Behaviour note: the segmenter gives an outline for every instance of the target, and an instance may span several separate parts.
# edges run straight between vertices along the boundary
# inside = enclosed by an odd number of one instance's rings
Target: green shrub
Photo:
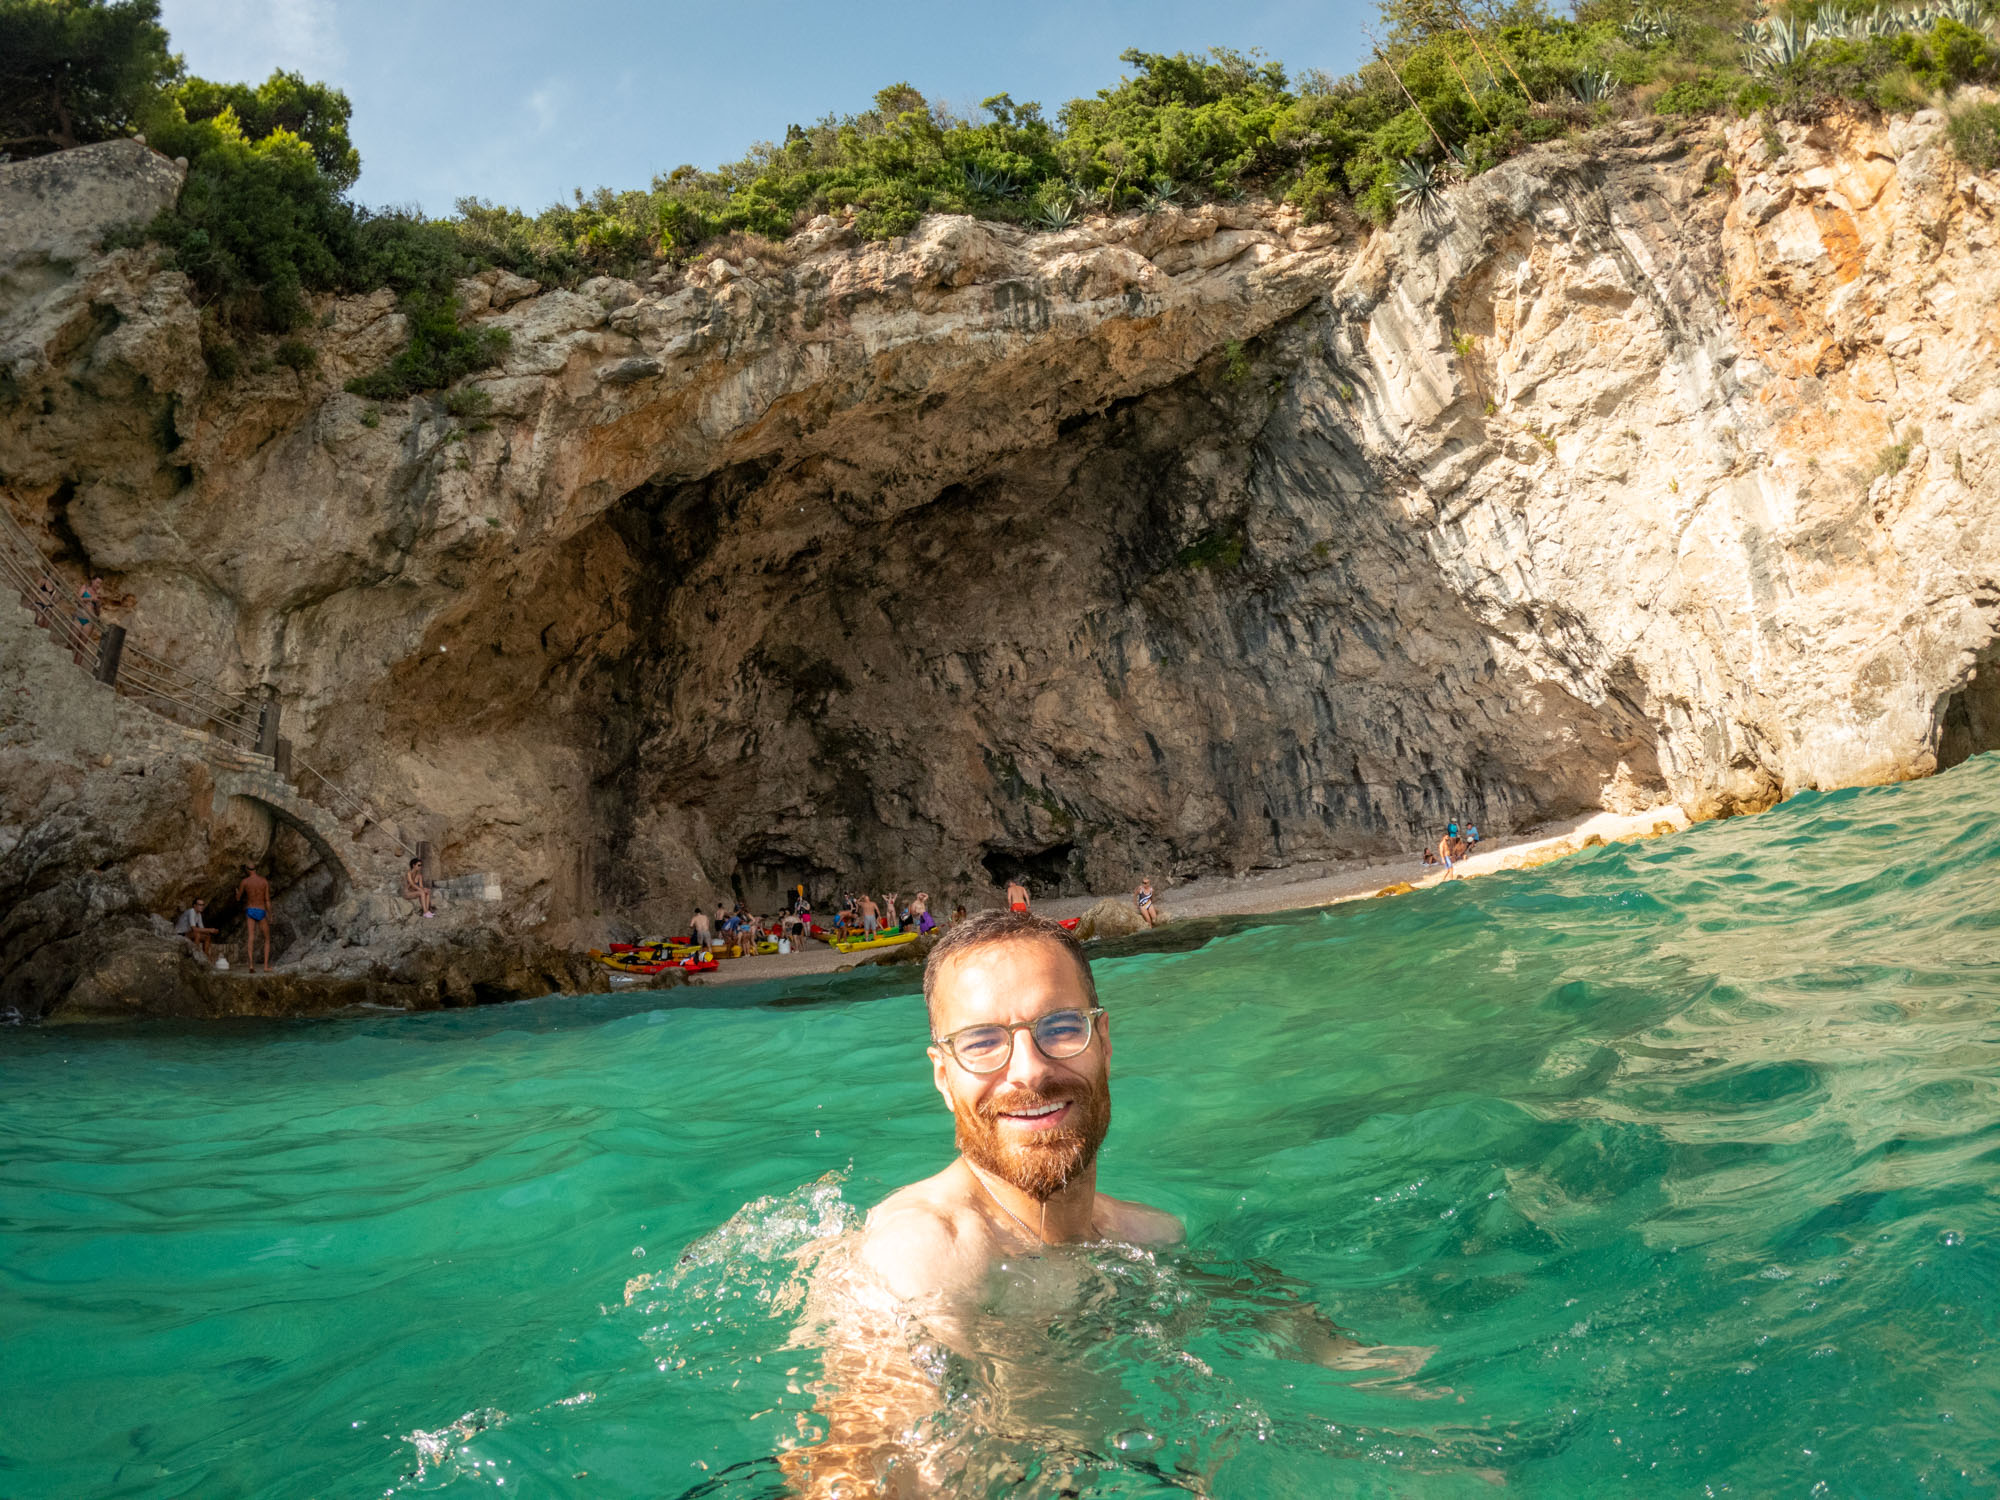
[[[1654,109],[1664,115],[1697,115],[1713,113],[1729,102],[1736,90],[1736,82],[1708,72],[1701,72],[1693,78],[1673,84],[1655,100]]]
[[[2000,104],[1976,103],[1964,106],[1951,112],[1947,125],[1948,140],[1955,155],[1975,171],[1989,171],[2000,166]]]
[[[272,356],[276,364],[302,373],[316,367],[319,359],[318,352],[310,343],[298,338],[285,338],[278,343]]]
[[[400,305],[410,325],[410,343],[382,369],[347,382],[349,392],[379,400],[403,398],[423,390],[448,386],[467,375],[500,362],[512,337],[505,329],[463,327],[458,320],[459,305],[455,295],[428,288],[405,294]]]
[[[1205,535],[1181,550],[1176,557],[1177,565],[1188,570],[1232,571],[1242,564],[1247,540],[1239,528],[1220,528]]]
[[[189,116],[183,102],[193,98],[198,110],[213,102],[211,85],[192,79],[159,99],[147,122],[152,145],[191,162],[179,203],[156,220],[152,235],[172,250],[177,267],[188,274],[225,323],[288,332],[304,319],[304,294],[347,286],[354,216],[335,180],[324,172],[312,143],[280,124],[253,138],[226,102],[212,114]]]
[[[479,387],[468,386],[451,390],[446,393],[443,404],[447,413],[456,418],[484,417],[492,411],[492,398],[489,392]]]

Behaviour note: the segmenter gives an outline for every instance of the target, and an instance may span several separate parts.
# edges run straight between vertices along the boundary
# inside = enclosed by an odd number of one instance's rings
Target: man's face
[[[942,1046],[931,1046],[935,1085],[955,1115],[958,1149],[971,1163],[1045,1202],[1092,1162],[1111,1122],[1108,1074],[1111,1045],[1107,1020],[1099,1017],[1090,1047],[1072,1058],[1049,1060],[1026,1034],[1018,1033],[1007,1065],[982,1075],[961,1067]],[[945,1036],[972,1025],[1029,1022],[1056,1011],[1089,1009],[1091,1003],[1071,958],[1051,942],[1027,939],[982,946],[950,962],[938,976],[934,997],[936,1035]]]

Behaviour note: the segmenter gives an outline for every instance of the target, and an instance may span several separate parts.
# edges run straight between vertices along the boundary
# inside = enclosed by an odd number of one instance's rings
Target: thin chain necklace
[[[1001,1201],[986,1182],[982,1174],[968,1163],[968,1168],[990,1200],[1020,1229],[1025,1236],[1046,1246],[1054,1243],[1047,1240],[1045,1233],[1031,1229]],[[1095,1225],[1094,1209],[1086,1228],[1094,1239],[1101,1240],[1105,1238]],[[1043,1206],[1044,1217],[1046,1212],[1046,1202]]]

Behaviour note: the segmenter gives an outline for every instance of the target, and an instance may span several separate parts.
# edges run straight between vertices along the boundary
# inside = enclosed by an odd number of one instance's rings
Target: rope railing
[[[164,716],[252,751],[258,744],[262,706],[251,698],[221,689],[128,642],[122,653],[114,689],[142,701]],[[87,624],[77,617],[78,601],[73,587],[48,567],[41,551],[4,506],[0,508],[0,572],[51,635],[79,665],[94,670],[102,631],[95,619]]]
[[[114,689],[170,719],[209,734],[241,750],[256,751],[263,732],[263,704],[248,696],[230,693],[127,641],[120,655]],[[44,555],[4,506],[0,504],[0,588],[13,587],[58,645],[86,670],[96,669],[101,626],[78,620],[79,601],[74,587],[48,567]],[[360,817],[376,827],[409,856],[418,853],[387,826],[366,802],[295,756],[289,766],[300,792],[341,818]]]
[[[290,763],[292,772],[314,778],[319,785],[320,793],[314,800],[322,800],[336,815],[345,818],[359,815],[378,828],[407,855],[414,857],[419,853],[389,828],[361,798],[341,787],[302,759],[293,756]],[[307,795],[305,782],[299,781],[300,792]]]

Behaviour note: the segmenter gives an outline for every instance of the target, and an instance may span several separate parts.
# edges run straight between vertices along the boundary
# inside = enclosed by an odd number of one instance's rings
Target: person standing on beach
[[[702,948],[710,948],[712,939],[710,919],[698,903],[693,912],[690,924],[690,938],[692,943]]]
[[[1156,917],[1154,906],[1155,896],[1153,884],[1149,878],[1143,878],[1134,894],[1138,913],[1142,917],[1149,928],[1155,925]]]
[[[1006,897],[1010,910],[1019,913],[1027,913],[1030,909],[1030,899],[1028,890],[1019,879],[1009,881],[1006,890]]]
[[[255,863],[243,865],[244,877],[236,891],[237,898],[245,902],[246,932],[246,968],[254,970],[256,939],[261,929],[264,942],[265,970],[271,972],[271,939],[269,917],[271,890],[269,883],[259,872]]]
[[[877,934],[879,923],[878,907],[872,897],[864,893],[859,900],[858,905],[861,918],[864,939],[873,939]]]

